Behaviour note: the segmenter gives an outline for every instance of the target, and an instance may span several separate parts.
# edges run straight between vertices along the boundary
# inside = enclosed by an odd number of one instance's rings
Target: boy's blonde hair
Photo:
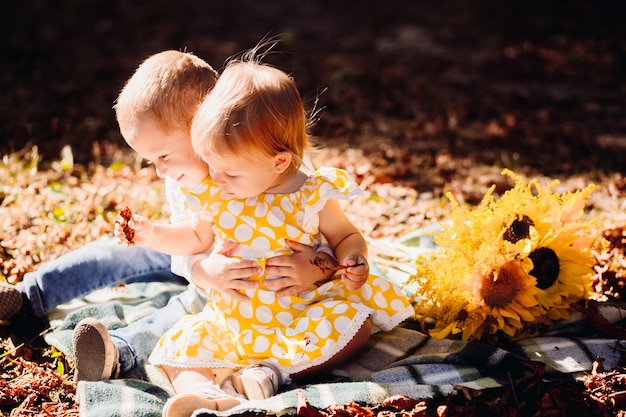
[[[263,64],[254,60],[233,60],[227,64],[215,86],[198,110],[192,124],[191,131],[192,144],[197,154],[202,157],[206,152],[221,154],[229,153],[252,161],[286,151],[292,154],[291,170],[297,170],[302,162],[303,155],[310,148],[307,132],[307,118],[301,97],[293,79],[281,70]]]
[[[176,131],[189,132],[194,114],[206,95],[215,85],[217,78],[217,72],[205,61],[190,53],[173,50],[168,50],[152,55],[144,60],[127,82],[118,97],[114,106],[118,123],[122,134],[127,140],[135,136],[139,123],[148,120],[155,121],[164,133],[170,133]]]

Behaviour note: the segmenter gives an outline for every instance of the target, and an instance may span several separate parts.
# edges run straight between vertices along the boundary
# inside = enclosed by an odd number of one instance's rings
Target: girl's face
[[[208,165],[196,155],[192,146],[189,132],[177,131],[165,134],[155,121],[147,120],[140,123],[135,135],[132,139],[127,139],[127,143],[142,157],[155,165],[157,175],[161,178],[168,177],[176,181],[185,188],[193,188],[197,186],[209,175]]]
[[[284,171],[282,159],[281,155],[270,157],[261,158],[254,161],[228,153],[219,155],[211,153],[206,153],[203,157],[210,167],[210,173],[213,180],[222,191],[235,197],[241,199],[252,197],[264,193],[271,193],[275,187],[281,184],[282,174]]]

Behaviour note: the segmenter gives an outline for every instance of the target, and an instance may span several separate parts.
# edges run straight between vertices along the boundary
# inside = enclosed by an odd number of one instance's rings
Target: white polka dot
[[[332,332],[333,328],[331,322],[323,318],[318,324],[315,329],[316,334],[322,339],[329,337]]]
[[[277,344],[272,344],[272,345],[270,349],[271,355],[275,358],[287,358],[287,353],[283,347]]]
[[[272,327],[264,326],[257,326],[256,328],[255,326],[255,331],[261,334],[270,335],[275,334],[276,332],[276,328]]]
[[[214,351],[210,348],[208,348],[198,347],[197,352],[197,357],[202,357],[200,358],[206,359],[213,358],[214,356]],[[182,356],[185,356],[185,352],[181,352]]]
[[[266,227],[260,227],[258,230],[259,233],[264,235],[268,237],[270,239],[274,240],[276,239],[276,235],[274,230],[270,228]]]
[[[293,308],[292,303],[292,297],[288,296],[278,297],[278,304],[280,308],[287,310]]]
[[[262,323],[268,323],[272,321],[273,317],[273,313],[271,309],[269,307],[265,306],[260,306],[256,308],[255,316],[256,320],[257,320]]]
[[[293,316],[291,313],[287,312],[280,312],[276,314],[276,318],[283,326],[287,326],[291,324],[293,321]]]
[[[313,291],[304,291],[298,296],[302,299],[307,301],[313,299],[315,292]]]
[[[227,326],[235,333],[239,332],[240,330],[240,324],[238,319],[236,318],[228,318],[227,321]]]
[[[241,336],[240,339],[244,345],[249,345],[251,344],[253,339],[251,330],[243,330],[245,331],[241,332]]]
[[[321,344],[320,343],[320,339],[317,334],[311,332],[307,332],[305,336],[307,338],[308,342],[309,343],[305,343],[310,347],[306,350],[313,350],[310,348],[317,349],[317,345]]]
[[[372,298],[373,290],[371,285],[367,282],[361,287],[360,291],[362,296],[364,300],[369,300]]]
[[[266,250],[270,250],[270,241],[265,237],[256,237],[256,238],[252,240],[251,245],[252,246]]]
[[[319,185],[318,191],[320,195],[324,196],[326,195],[333,190],[333,186],[330,186],[332,185],[328,183],[324,183]]]
[[[314,319],[322,317],[324,314],[324,310],[320,307],[316,306],[308,309],[307,313],[306,311],[306,316],[310,318],[314,318]]]
[[[268,224],[271,226],[276,227],[283,225],[285,222],[285,216],[283,212],[278,208],[277,207],[273,207],[268,214],[267,217]]]
[[[349,318],[345,316],[341,316],[339,317],[338,317],[333,320],[334,328],[341,333],[349,333],[349,330],[353,328],[352,320]]]
[[[293,240],[294,240],[299,237],[301,233],[300,229],[293,225],[289,224],[286,225],[286,230],[287,236]]]
[[[290,308],[297,311],[301,312],[305,310],[306,310],[309,305],[309,303],[305,301],[301,302],[296,302],[291,304]]]
[[[322,308],[330,309],[332,310],[336,305],[340,303],[340,301],[333,299],[329,299],[331,300],[325,300],[321,303],[318,303],[324,307]]]
[[[242,202],[234,200],[230,200],[227,205],[228,211],[230,211],[233,215],[238,216],[242,211],[244,207],[244,205]]]
[[[405,308],[405,304],[403,300],[401,299],[392,299],[390,303],[391,308],[395,311],[400,312],[398,311],[403,311]]]
[[[239,305],[239,314],[244,318],[249,319],[253,317],[253,315],[252,306],[250,302],[241,302]]]
[[[308,318],[304,317],[298,319],[295,323],[295,327],[291,328],[287,328],[288,332],[286,332],[288,336],[292,336],[295,334],[301,334],[305,332],[309,326],[310,322]],[[291,330],[291,332],[288,331]],[[292,325],[294,324],[293,322]]]
[[[219,346],[217,344],[213,343],[212,338],[211,339],[210,335],[207,335],[203,338],[202,342],[202,346],[206,349],[212,350],[213,351],[217,350]]]
[[[347,303],[340,303],[332,310],[332,314],[334,315],[338,315],[343,314],[347,311],[349,307]]]
[[[237,360],[239,359],[238,352],[235,350],[233,350],[225,355],[222,359],[226,361],[233,362],[239,361]]]
[[[294,207],[292,203],[288,198],[284,198],[283,200],[282,198],[281,204],[280,204],[283,210],[287,213],[291,213],[294,211]]]
[[[236,217],[231,214],[232,213],[227,212],[223,212],[219,215],[218,222],[218,226],[224,229],[229,229],[233,228],[236,224]]]
[[[244,243],[248,242],[251,238],[253,234],[253,229],[246,225],[238,225],[234,232],[234,236],[236,240],[242,243]]]
[[[255,208],[254,213],[255,217],[260,218],[266,217],[268,209],[268,205],[265,203],[259,203]]]
[[[373,286],[377,287],[379,290],[384,291],[388,291],[391,286],[391,283],[387,280],[383,278],[380,277],[376,277],[373,282]]]
[[[260,301],[265,304],[271,304],[275,301],[276,297],[274,291],[260,290],[258,291],[257,292],[259,301]]]
[[[337,346],[334,340],[330,339],[328,339],[325,344],[321,347],[321,355],[324,356],[328,356],[333,355],[338,352],[337,351]]]
[[[374,297],[374,301],[378,307],[385,308],[389,305],[388,304],[387,300],[383,294],[379,293],[377,293]]]
[[[256,219],[250,216],[246,215],[242,215],[239,217],[240,221],[240,222],[244,223],[250,226],[251,228],[256,229],[257,227],[257,223]]]
[[[369,300],[366,298],[364,296],[362,300],[357,294],[351,293],[351,294],[344,298],[348,299],[347,300],[352,302],[359,303],[363,300]]]

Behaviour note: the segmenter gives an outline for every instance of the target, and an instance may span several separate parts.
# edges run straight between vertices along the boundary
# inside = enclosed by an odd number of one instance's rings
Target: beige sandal
[[[250,400],[261,400],[276,395],[281,385],[281,373],[275,365],[266,362],[261,363],[245,367],[232,375],[231,380],[236,391],[240,394],[244,395]]]
[[[166,403],[163,409],[162,417],[190,417],[194,411],[204,408],[219,411],[223,411],[228,410],[242,403],[241,399],[230,395],[223,391],[218,385],[211,383],[207,383],[200,386],[192,392],[178,394],[170,398]]]

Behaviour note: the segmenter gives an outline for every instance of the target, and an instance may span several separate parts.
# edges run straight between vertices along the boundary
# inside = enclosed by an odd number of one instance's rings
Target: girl
[[[164,416],[189,416],[197,408],[224,410],[240,404],[242,394],[249,399],[265,398],[275,394],[281,385],[290,378],[301,378],[331,367],[346,360],[365,344],[373,332],[390,329],[413,315],[414,311],[402,290],[386,280],[369,274],[366,241],[341,210],[337,199],[352,198],[360,192],[344,170],[322,167],[309,176],[301,168],[302,158],[309,145],[307,139],[307,119],[300,95],[292,79],[282,71],[250,59],[231,61],[195,115],[191,131],[193,149],[210,166],[210,174],[200,186],[186,192],[188,205],[197,215],[196,221],[186,227],[151,224],[140,218],[130,224],[137,229],[134,240],[170,253],[198,253],[214,243],[238,242],[232,256],[256,260],[262,269],[268,258],[289,253],[288,239],[311,246],[329,245],[341,263],[342,276],[309,287],[294,295],[278,296],[268,283],[275,277],[262,273],[249,278],[255,287],[238,291],[236,295],[212,291],[202,313],[187,316],[163,336],[150,357],[151,364],[162,366],[177,394],[167,402]],[[222,388],[232,383],[235,392],[226,393],[217,383],[215,372],[222,369],[237,371],[228,378]],[[322,270],[336,269],[337,265],[322,261],[317,265]]]

